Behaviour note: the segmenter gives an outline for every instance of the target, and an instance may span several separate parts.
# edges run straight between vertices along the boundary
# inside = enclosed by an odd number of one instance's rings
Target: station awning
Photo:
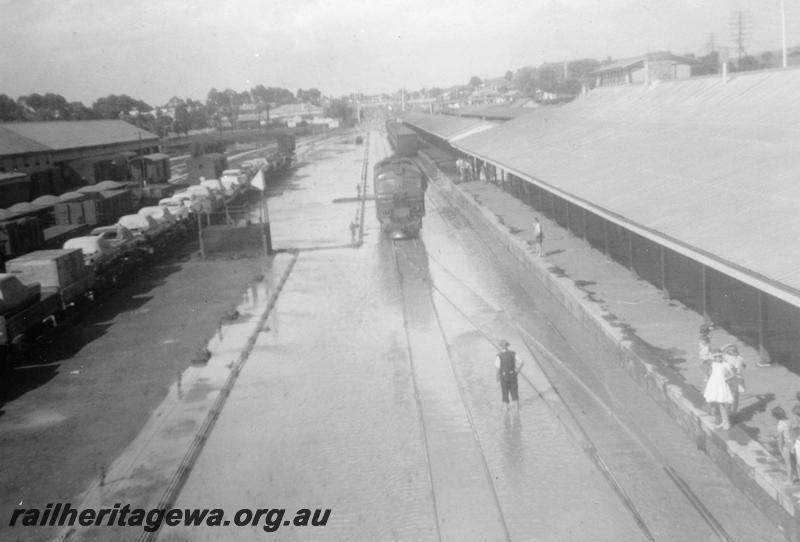
[[[724,84],[719,78],[702,78],[644,86],[626,86],[595,90],[571,104],[560,107],[544,107],[485,132],[472,135],[453,144],[459,150],[488,161],[632,231],[800,307],[800,251],[792,250],[800,236],[800,117],[800,105],[794,89],[800,87],[800,70],[739,74]]]

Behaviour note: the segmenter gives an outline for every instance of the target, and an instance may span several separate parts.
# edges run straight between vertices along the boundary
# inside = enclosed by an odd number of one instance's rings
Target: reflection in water
[[[514,409],[504,414],[504,427],[502,447],[503,459],[503,467],[509,480],[517,480],[523,457],[522,442],[522,426],[520,413]]]

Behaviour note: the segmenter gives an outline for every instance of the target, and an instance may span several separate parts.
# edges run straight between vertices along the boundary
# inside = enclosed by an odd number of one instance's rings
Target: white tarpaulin
[[[259,169],[259,170],[253,177],[250,182],[250,185],[257,189],[261,191],[265,190],[266,185],[263,173],[263,170]]]

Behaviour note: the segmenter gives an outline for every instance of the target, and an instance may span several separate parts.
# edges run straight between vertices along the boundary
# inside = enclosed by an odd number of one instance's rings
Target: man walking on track
[[[523,364],[517,360],[516,355],[514,351],[509,350],[509,342],[505,340],[501,340],[499,344],[501,349],[496,358],[495,363],[497,374],[497,379],[501,386],[501,391],[502,399],[507,411],[509,408],[509,394],[516,405],[517,410],[519,410],[518,389],[518,375],[521,371]]]

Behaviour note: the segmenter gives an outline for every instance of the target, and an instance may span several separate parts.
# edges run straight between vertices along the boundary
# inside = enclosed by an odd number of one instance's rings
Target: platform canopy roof
[[[456,108],[449,109],[446,114],[463,117],[469,117],[480,118],[488,120],[496,120],[503,121],[513,119],[527,114],[535,109],[531,107],[515,106],[497,104],[478,107],[467,107],[455,109]]]
[[[495,127],[498,123],[475,118],[467,118],[450,115],[433,115],[417,112],[409,112],[401,116],[402,122],[449,142]]]
[[[486,160],[655,241],[800,307],[800,216],[800,70],[791,69],[733,74],[726,83],[721,77],[599,88],[562,107],[541,107],[527,115],[457,142],[454,146],[467,153]]]
[[[27,140],[30,146],[19,152],[55,151],[123,143],[132,143],[142,141],[143,144],[150,145],[158,142],[158,136],[121,120],[106,120],[23,122],[0,123],[0,154],[11,154],[3,151],[2,141],[16,139],[16,146]]]

